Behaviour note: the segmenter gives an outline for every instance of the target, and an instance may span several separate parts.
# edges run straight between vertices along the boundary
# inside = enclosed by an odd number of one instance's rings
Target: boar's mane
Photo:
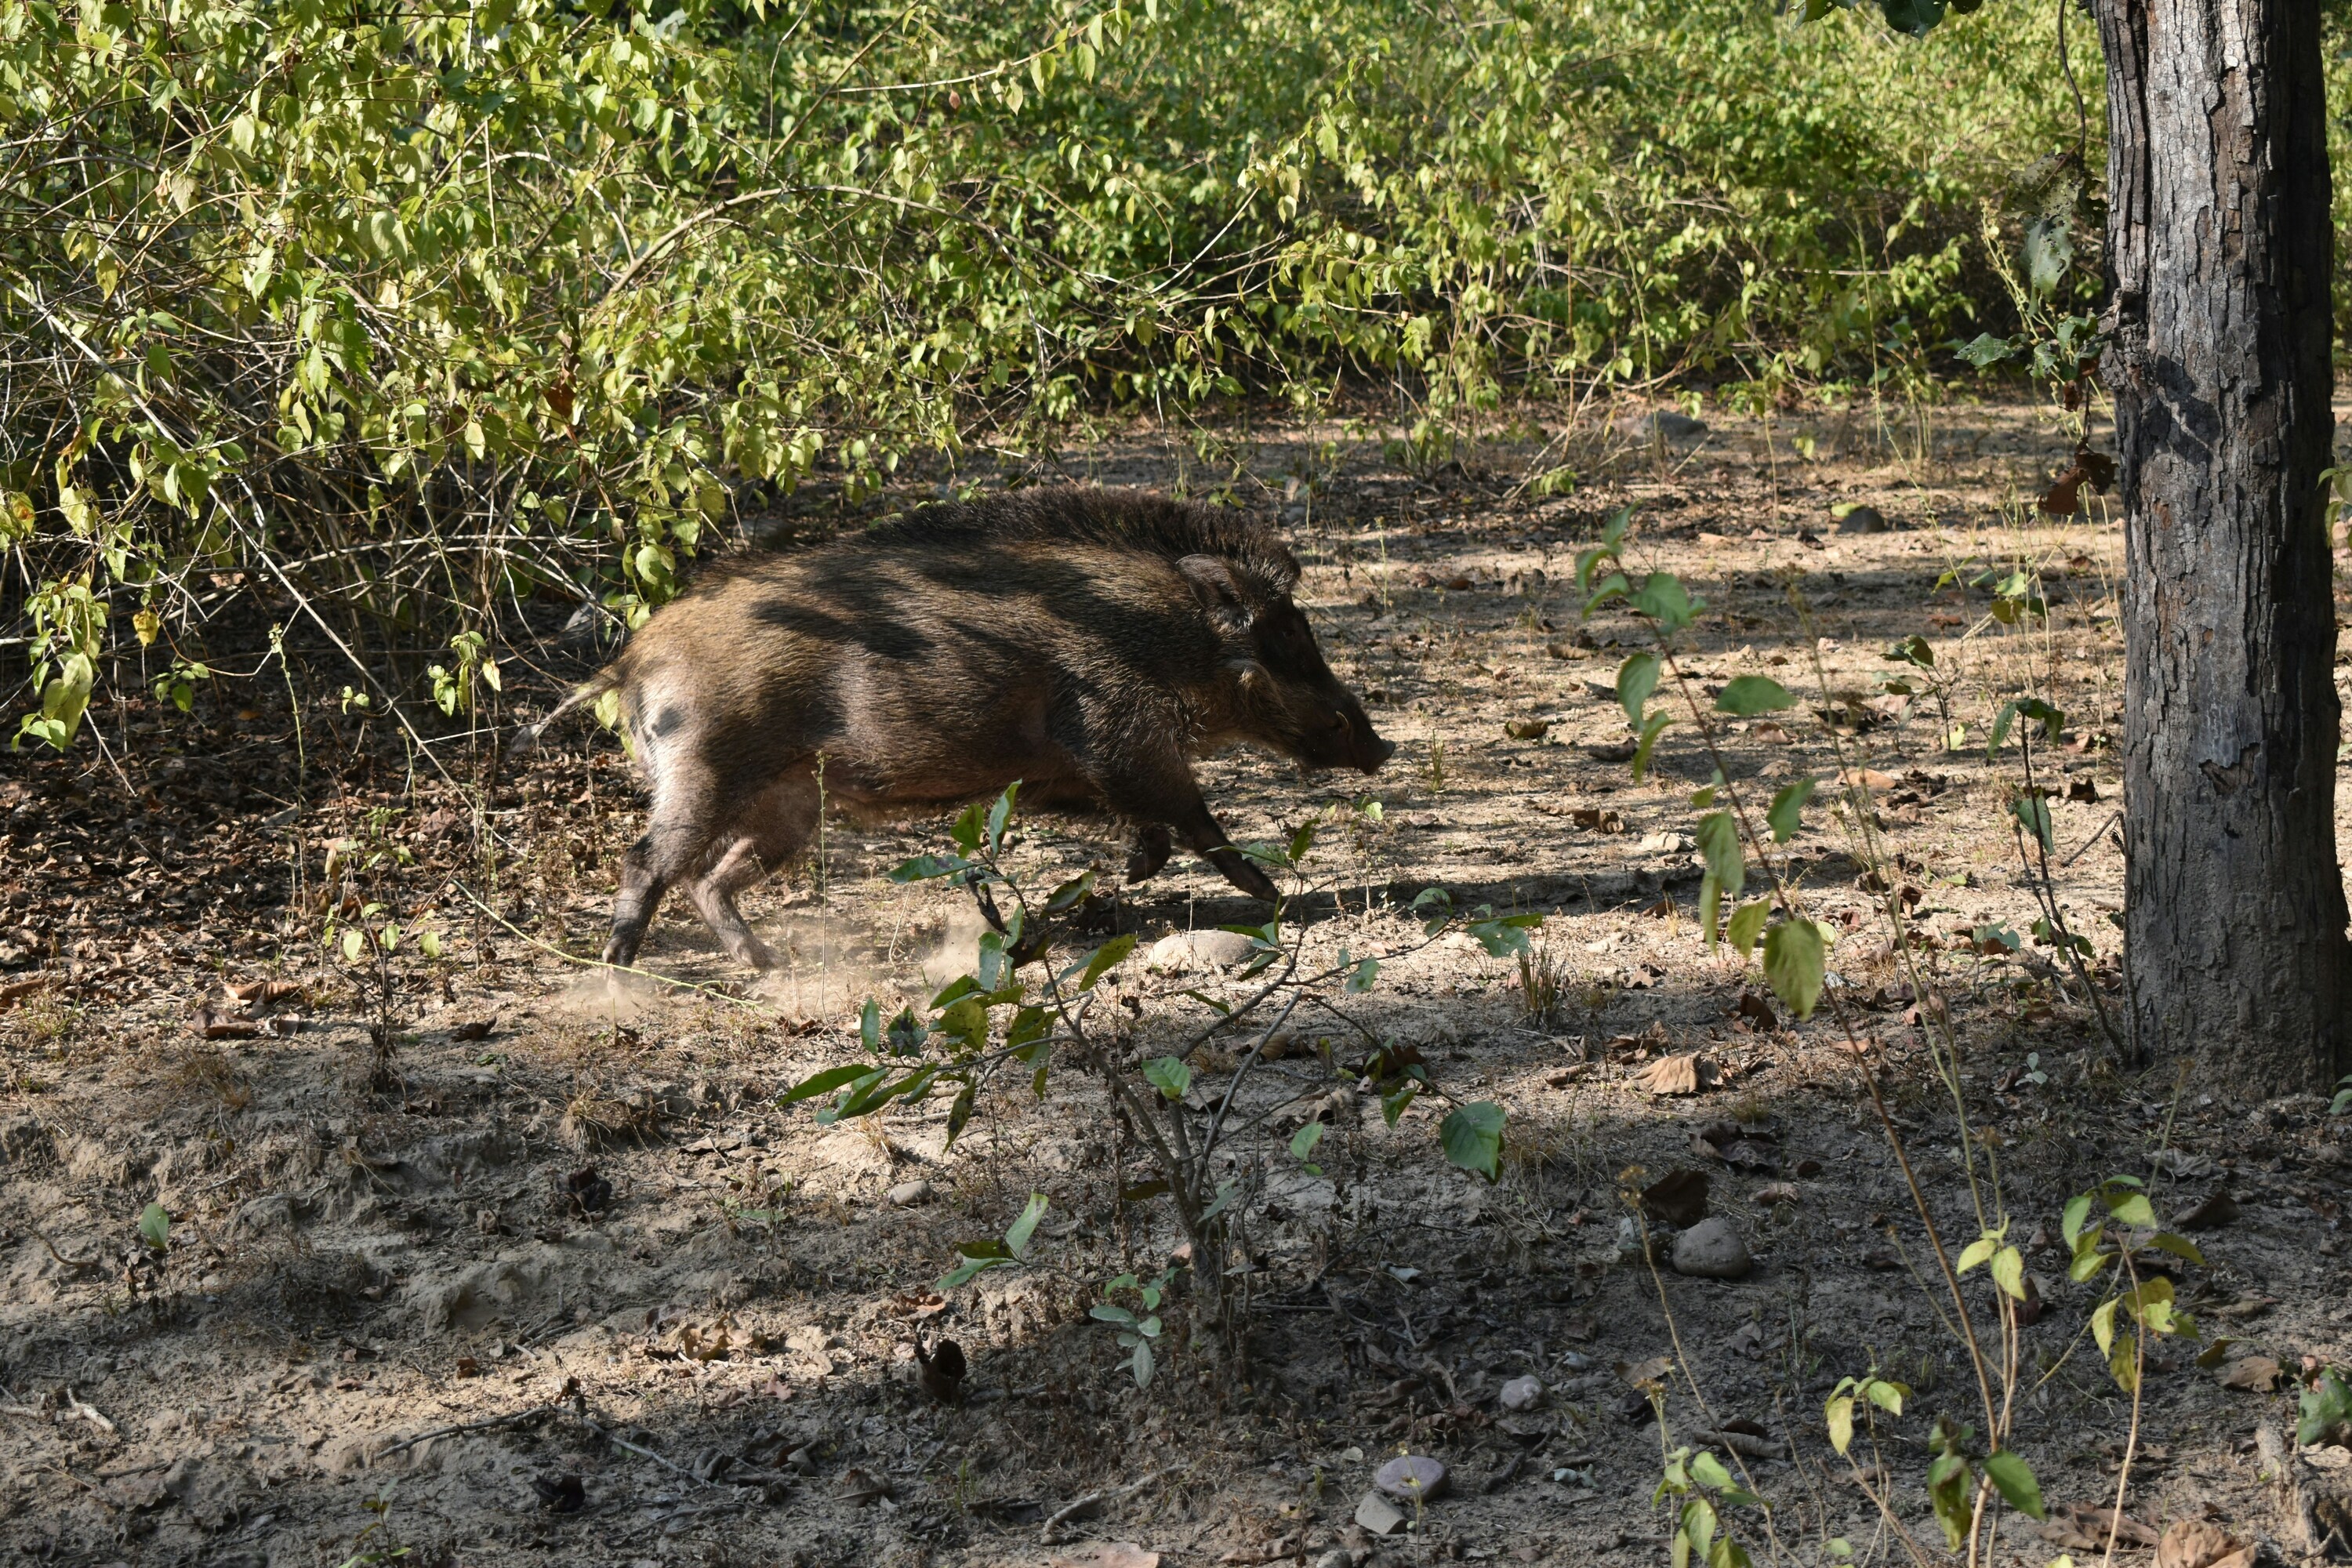
[[[1087,486],[1052,486],[1011,492],[972,501],[932,504],[836,542],[858,542],[953,544],[988,541],[1089,543],[1155,553],[1172,562],[1196,553],[1226,559],[1279,595],[1291,593],[1301,573],[1297,558],[1269,526],[1244,514],[1195,503],[1178,502],[1141,491]]]

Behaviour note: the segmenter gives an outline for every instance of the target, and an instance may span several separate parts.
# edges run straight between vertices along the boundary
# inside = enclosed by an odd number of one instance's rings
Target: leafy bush
[[[10,405],[0,433],[0,542],[22,546],[11,594],[43,622],[31,734],[69,741],[116,619],[200,670],[196,601],[211,574],[240,569],[356,646],[446,646],[451,632],[498,633],[533,595],[641,612],[737,508],[829,468],[856,494],[916,450],[952,449],[982,427],[1012,443],[1088,406],[1179,408],[1264,391],[1311,400],[1346,376],[1390,383],[1435,440],[1516,386],[1544,395],[1691,374],[1720,381],[1885,377],[1989,311],[1969,250],[2011,170],[2073,139],[2044,26],[2021,7],[1996,7],[1916,46],[1852,13],[1798,27],[1738,4],[1580,5],[1483,0],[1465,15],[1392,1],[1336,8],[1291,0],[1090,9],[1029,0],[968,16],[824,7],[788,19],[697,1],[660,17],[550,0],[331,10],[310,0],[16,5],[0,16],[0,339]],[[66,637],[79,588],[96,599],[99,625]]]

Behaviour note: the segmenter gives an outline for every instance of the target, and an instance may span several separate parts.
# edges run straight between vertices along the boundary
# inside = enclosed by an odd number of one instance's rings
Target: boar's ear
[[[1254,611],[1242,580],[1230,563],[1222,558],[1202,553],[1184,556],[1175,563],[1202,607],[1217,619],[1238,630],[1246,628],[1254,617]]]

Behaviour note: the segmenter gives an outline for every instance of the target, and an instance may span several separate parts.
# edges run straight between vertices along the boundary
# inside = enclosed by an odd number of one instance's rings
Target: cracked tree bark
[[[2317,1089],[2352,1067],[2347,1056],[2347,907],[2336,849],[2334,797],[2340,709],[2332,682],[2336,631],[2321,477],[2331,458],[2331,226],[2318,0],[2094,0],[2108,68],[2110,342],[2101,370],[2115,400],[2125,525],[2126,952],[2135,1048],[2145,1058],[2193,1057],[2197,1079],[2242,1099]]]

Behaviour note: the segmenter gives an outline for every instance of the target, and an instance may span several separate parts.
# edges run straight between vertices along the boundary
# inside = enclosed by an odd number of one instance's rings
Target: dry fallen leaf
[[[1781,1182],[1769,1184],[1757,1189],[1753,1195],[1753,1201],[1760,1205],[1770,1206],[1798,1202],[1800,1194],[1792,1184]]]
[[[1706,1215],[1710,1181],[1707,1173],[1696,1169],[1673,1170],[1641,1193],[1641,1204],[1643,1213],[1654,1220],[1683,1229],[1695,1225]]]
[[[1543,739],[1551,726],[1551,721],[1548,720],[1507,721],[1505,725],[1506,731],[1511,738],[1527,741],[1534,741]]]
[[[2201,1521],[2179,1520],[2167,1529],[2157,1549],[2156,1568],[2252,1568],[2256,1554],[2255,1546],[2241,1544],[2214,1525]]]
[[[1718,1077],[1713,1066],[1696,1052],[1668,1056],[1650,1065],[1638,1075],[1638,1082],[1654,1096],[1692,1095],[1715,1086]]]
[[[2256,1392],[2267,1392],[2276,1386],[2282,1369],[2276,1359],[2261,1355],[2246,1355],[2232,1362],[2221,1379],[2223,1386]]]
[[[1840,782],[1850,787],[1861,787],[1874,791],[1887,791],[1896,787],[1898,781],[1893,776],[1876,770],[1866,768],[1850,768],[1841,771]]]
[[[1613,1370],[1629,1387],[1645,1392],[1664,1380],[1673,1366],[1672,1358],[1665,1356],[1654,1356],[1637,1363],[1613,1363]]]
[[[201,1037],[209,1040],[254,1038],[261,1034],[261,1026],[257,1021],[243,1016],[236,1010],[205,1004],[199,1009],[195,1026]]]

